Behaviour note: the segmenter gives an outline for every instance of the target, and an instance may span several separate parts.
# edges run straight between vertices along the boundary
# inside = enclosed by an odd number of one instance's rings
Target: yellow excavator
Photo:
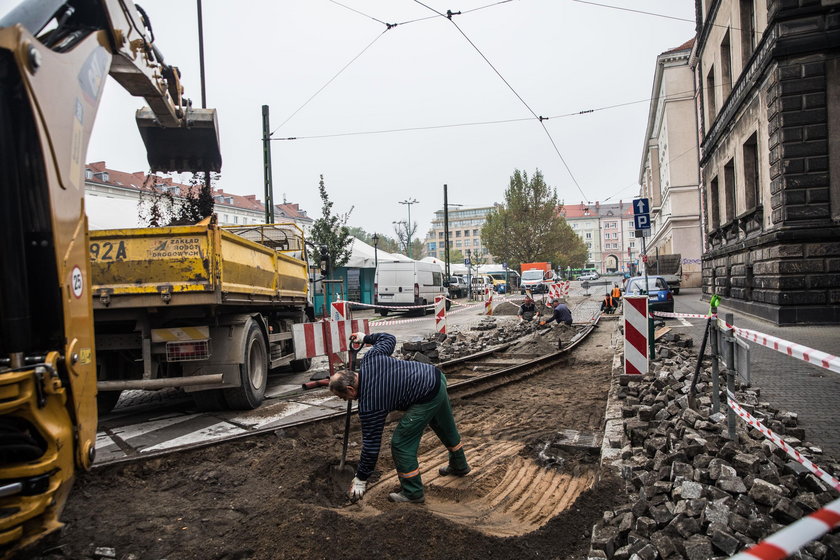
[[[59,519],[78,469],[89,469],[94,459],[97,422],[96,392],[97,383],[88,245],[88,227],[84,204],[85,156],[96,112],[109,74],[132,95],[144,98],[148,106],[137,111],[136,117],[152,171],[220,171],[221,161],[216,110],[193,108],[183,94],[179,69],[166,63],[155,45],[150,21],[143,10],[128,0],[31,0],[0,8],[0,267],[0,527],[0,557],[6,557],[61,527]]]

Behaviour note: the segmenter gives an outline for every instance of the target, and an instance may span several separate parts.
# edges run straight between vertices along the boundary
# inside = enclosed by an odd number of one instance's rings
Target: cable
[[[384,25],[389,26],[389,24],[379,19],[362,12],[339,2],[335,0],[327,0],[333,3],[346,9],[368,18]]]
[[[645,11],[594,2],[589,0],[571,0],[571,1],[584,4],[624,11],[657,17],[674,20],[693,23],[697,23],[695,19],[692,19]],[[723,27],[739,31],[742,29],[720,24],[710,24],[715,27]],[[762,35],[760,31],[758,35]]]
[[[548,119],[543,119],[541,118],[539,122],[549,139],[556,152],[567,171],[572,180],[585,200],[588,200],[588,198],[583,191],[574,175],[559,150],[555,142],[550,134],[547,129],[543,121]]]
[[[275,132],[289,121],[321,92],[342,73],[356,60],[363,54],[387,32],[392,27],[387,27],[372,41],[360,52],[346,64],[332,77],[313,94],[296,110],[271,132],[268,136],[272,136]]]

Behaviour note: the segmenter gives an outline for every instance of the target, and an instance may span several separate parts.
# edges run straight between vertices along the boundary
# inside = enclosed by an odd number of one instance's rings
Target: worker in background
[[[614,300],[616,307],[621,298],[621,290],[616,282],[615,284],[614,282],[613,288],[611,292],[611,296]]]
[[[523,304],[520,306],[518,314],[520,321],[529,321],[533,319],[536,315],[539,315],[535,304],[533,300],[530,295],[526,295]]]
[[[552,301],[553,312],[551,317],[548,319],[540,322],[540,326],[543,326],[554,321],[568,325],[572,325],[573,321],[571,311],[568,307],[564,298],[557,298]]]
[[[401,488],[400,493],[389,493],[389,499],[394,502],[424,503],[425,499],[417,455],[420,440],[426,426],[430,426],[448,450],[448,465],[438,469],[441,476],[464,476],[471,471],[466,460],[462,442],[453,417],[447,391],[446,377],[434,365],[412,361],[399,360],[391,356],[397,342],[393,335],[385,333],[371,334],[355,333],[350,336],[350,348],[359,349],[366,344],[372,345],[361,361],[359,373],[343,369],[331,376],[329,387],[332,393],[345,400],[357,399],[363,439],[361,455],[349,493],[351,500],[359,500],[366,491],[367,481],[374,469],[378,459],[385,420],[389,412],[396,410],[406,411],[392,435],[391,449]]]
[[[600,309],[603,313],[608,314],[613,314],[618,303],[615,301],[610,293],[607,293],[602,301]]]

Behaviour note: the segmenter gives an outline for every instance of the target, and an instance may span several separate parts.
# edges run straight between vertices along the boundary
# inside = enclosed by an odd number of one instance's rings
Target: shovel
[[[342,453],[339,465],[332,468],[332,475],[335,481],[345,489],[355,475],[355,469],[351,466],[346,464],[346,458],[349,441],[349,436],[352,407],[352,400],[348,400],[345,418],[344,432]],[[355,360],[358,350],[348,349],[348,369],[355,372]]]

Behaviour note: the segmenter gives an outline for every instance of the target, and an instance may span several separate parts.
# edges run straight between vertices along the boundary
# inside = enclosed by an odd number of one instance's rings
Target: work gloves
[[[365,336],[366,336],[364,332],[358,332],[350,335],[349,340],[349,346],[353,351],[357,351],[361,349],[364,345],[364,340]]]
[[[361,480],[356,477],[354,477],[352,481],[351,486],[348,493],[349,499],[353,502],[357,501],[362,498],[366,490],[367,481]]]

